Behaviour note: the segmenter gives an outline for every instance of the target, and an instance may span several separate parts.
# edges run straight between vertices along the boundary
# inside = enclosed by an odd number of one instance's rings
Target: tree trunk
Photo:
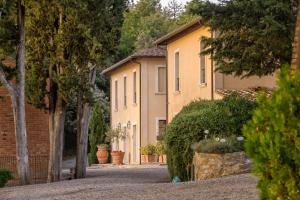
[[[292,70],[296,70],[296,69],[300,68],[300,1],[299,1],[297,17],[295,33],[295,36],[293,44],[292,60],[291,67]]]
[[[78,119],[77,126],[77,143],[76,164],[76,168],[75,177],[78,178],[84,178],[86,177],[87,157],[88,135],[89,122],[92,108],[90,102],[84,102],[83,99],[83,93],[78,94],[77,121]],[[94,86],[96,74],[96,70],[94,69],[93,69],[90,74],[90,84]]]
[[[15,92],[11,95],[13,104],[15,128],[16,147],[17,153],[17,167],[21,185],[30,184],[29,165],[28,159],[27,136],[26,130],[25,107],[25,7],[20,0],[18,2],[18,15],[19,37],[19,44],[17,50],[17,74]]]
[[[50,102],[49,107],[50,105],[49,114],[49,124],[50,146],[50,153],[48,173],[48,182],[53,182],[60,181],[61,179],[62,162],[63,150],[64,125],[66,112],[66,105],[63,99],[59,96],[57,98],[53,97],[56,94],[52,94],[52,97],[50,95]]]

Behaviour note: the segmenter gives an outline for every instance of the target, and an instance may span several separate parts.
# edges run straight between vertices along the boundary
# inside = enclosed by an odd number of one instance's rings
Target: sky
[[[165,6],[167,6],[169,2],[170,1],[172,0],[160,0],[162,5]],[[183,4],[183,5],[188,2],[192,0],[176,0],[179,2]],[[217,0],[211,0],[209,1],[217,2]],[[138,0],[135,0],[136,3]]]
[[[171,0],[161,0],[162,5],[165,6],[169,4],[167,3]],[[179,0],[177,1],[183,4],[183,5],[187,2],[191,0]]]

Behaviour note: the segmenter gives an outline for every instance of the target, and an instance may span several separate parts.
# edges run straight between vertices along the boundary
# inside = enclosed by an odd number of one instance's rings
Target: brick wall
[[[42,110],[39,110],[34,108],[28,104],[26,104],[26,119],[28,142],[29,155],[48,155],[49,149],[49,143],[48,116],[46,112]],[[0,155],[15,155],[16,151],[15,144],[14,121],[12,106],[10,97],[9,97],[4,89],[0,87],[0,96],[7,96],[0,100]]]
[[[27,131],[28,145],[29,155],[31,159],[38,159],[42,161],[33,163],[48,163],[49,143],[48,117],[46,111],[36,109],[26,103],[26,119]],[[11,100],[4,88],[0,88],[0,97],[5,97],[0,99],[0,167],[9,166],[12,164],[9,162],[16,162],[14,161],[9,161],[6,159],[15,157],[16,153],[15,135],[14,128],[14,120],[12,107]],[[47,166],[43,167],[31,165],[31,171],[41,171],[44,173],[45,170],[47,170]],[[14,171],[16,169],[10,169]]]

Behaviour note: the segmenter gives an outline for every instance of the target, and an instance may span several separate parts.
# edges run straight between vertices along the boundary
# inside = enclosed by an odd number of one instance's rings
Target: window
[[[166,120],[164,119],[159,119],[157,122],[157,140],[162,140],[166,130]]]
[[[124,106],[126,109],[127,105],[127,78],[128,77],[124,76],[124,84],[123,82],[124,86]]]
[[[135,70],[133,73],[133,103],[136,104],[137,102],[137,75]]]
[[[205,46],[203,41],[201,41],[200,46],[200,84],[205,84],[206,82],[206,56],[201,54],[205,49]]]
[[[166,93],[166,67],[157,67],[157,92],[160,93]]]
[[[179,52],[176,52],[175,55],[175,91],[179,91],[180,89],[180,80],[179,73],[180,71],[179,60],[180,62],[179,57]]]
[[[115,109],[117,112],[118,108],[118,82],[116,79],[115,84]]]

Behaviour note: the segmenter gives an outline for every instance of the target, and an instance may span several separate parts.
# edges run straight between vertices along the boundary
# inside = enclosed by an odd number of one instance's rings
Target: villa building
[[[166,57],[165,59],[166,53],[165,48],[159,47],[155,47],[138,52],[117,63],[102,72],[102,73],[110,76],[111,94],[111,127],[114,128],[123,130],[126,134],[126,138],[113,145],[113,150],[121,150],[125,152],[124,162],[132,164],[140,164],[141,160],[140,155],[140,147],[149,144],[155,144],[164,131],[166,124]]]
[[[202,21],[198,19],[164,36],[156,41],[155,44],[159,46],[163,45],[166,46],[167,52],[167,121],[170,122],[173,118],[182,108],[184,106],[197,99],[219,99],[230,90],[235,90],[239,91],[246,90],[254,90],[259,87],[273,89],[276,84],[275,76],[270,76],[260,77],[254,76],[242,79],[231,75],[225,75],[215,71],[216,67],[214,62],[211,61],[211,57],[206,55],[206,56],[200,54],[204,46],[201,40],[202,36],[209,37],[213,37],[208,27],[203,26]]]

